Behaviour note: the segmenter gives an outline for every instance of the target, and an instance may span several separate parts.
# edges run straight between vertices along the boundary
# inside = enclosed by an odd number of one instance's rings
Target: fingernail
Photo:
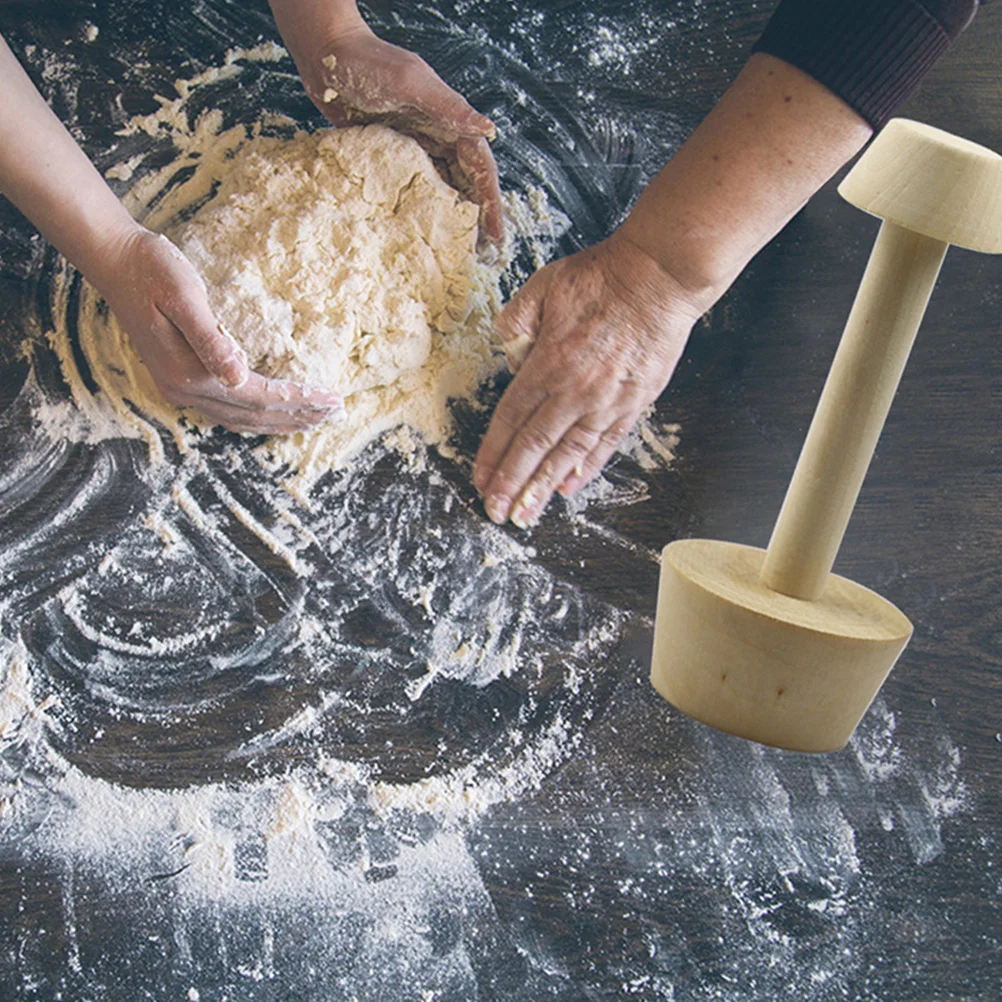
[[[518,506],[523,507],[531,507],[535,506],[539,499],[540,495],[538,490],[535,485],[529,485],[522,493],[518,501]]]
[[[510,517],[513,524],[522,529],[528,528],[535,524],[541,510],[539,503],[540,498],[536,490],[531,487],[524,491],[516,504]]]
[[[582,485],[581,478],[575,474],[570,474],[563,482],[558,489],[558,493],[564,498],[568,498],[578,491]]]
[[[244,362],[238,356],[234,355],[224,363],[224,367],[220,379],[229,388],[238,388],[246,382],[249,376],[249,372]]]
[[[566,476],[558,489],[558,493],[564,498],[568,498],[578,491],[584,483],[584,473],[582,464],[578,463],[570,474]]]
[[[489,481],[488,471],[484,468],[475,465],[473,471],[473,483],[476,490],[482,495],[485,487]]]
[[[497,134],[497,130],[494,122],[486,116],[478,114],[477,119],[477,124],[480,129],[484,131],[485,137],[489,141],[494,141]]]
[[[518,528],[523,530],[533,527],[536,523],[538,519],[538,513],[523,505],[518,505],[511,516],[511,522]]]
[[[491,495],[485,503],[485,509],[489,518],[496,524],[502,525],[507,521],[510,508],[510,501],[505,497],[497,495]]]

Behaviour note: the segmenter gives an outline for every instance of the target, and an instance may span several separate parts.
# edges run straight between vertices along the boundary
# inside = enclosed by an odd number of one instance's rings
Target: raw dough
[[[253,453],[302,500],[323,474],[351,462],[370,442],[397,428],[385,443],[420,462],[422,441],[447,452],[454,427],[450,399],[474,399],[479,386],[503,367],[503,353],[492,326],[502,304],[499,280],[508,256],[482,260],[475,253],[478,210],[444,182],[416,141],[376,125],[289,135],[286,118],[226,129],[219,109],[207,110],[189,129],[187,116],[165,105],[178,158],[135,184],[125,198],[135,216],[182,247],[205,278],[209,297],[222,325],[244,344],[253,367],[266,374],[330,386],[345,395],[346,417],[297,434],[272,436]],[[168,459],[159,429],[167,429],[181,454],[195,455],[212,424],[195,410],[180,411],[164,401],[128,337],[87,284],[81,296],[79,338],[93,378],[122,433],[146,439],[152,462]],[[88,399],[79,378],[73,395]],[[66,366],[72,367],[72,353],[65,347]]]
[[[441,179],[419,143],[385,127],[373,125],[299,134],[292,140],[258,136],[237,151],[214,199],[173,235],[204,278],[218,318],[246,349],[251,367],[263,374],[329,386],[349,399],[360,391],[386,386],[427,363],[435,337],[460,329],[470,312],[479,210]]]

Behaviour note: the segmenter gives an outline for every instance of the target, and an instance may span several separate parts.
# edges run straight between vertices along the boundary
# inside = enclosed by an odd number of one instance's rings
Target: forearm
[[[0,38],[0,159],[0,192],[12,201],[59,251],[100,288],[106,281],[114,249],[137,225],[39,94],[3,39]]]
[[[865,121],[830,91],[799,70],[772,56],[756,53],[704,121],[643,194],[618,233],[643,249],[706,308],[719,298],[747,263],[833,174],[865,144],[872,131]]]

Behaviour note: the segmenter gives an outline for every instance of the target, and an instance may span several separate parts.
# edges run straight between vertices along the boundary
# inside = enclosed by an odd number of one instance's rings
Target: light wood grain
[[[912,634],[910,622],[891,602],[847,579],[831,574],[822,598],[808,602],[772,591],[761,580],[765,551],[737,544],[698,539],[675,541],[663,550],[651,683],[674,705],[703,722],[754,741],[798,751],[823,752],[843,747]]]
[[[992,150],[923,123],[901,118],[889,122],[837,189],[843,198],[864,211],[931,239],[985,253],[1002,253],[1002,156]]]

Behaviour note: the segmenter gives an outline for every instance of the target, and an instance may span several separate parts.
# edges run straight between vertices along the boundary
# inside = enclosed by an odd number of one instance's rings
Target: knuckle
[[[200,327],[193,326],[186,330],[182,331],[183,337],[190,347],[198,354],[212,360],[221,360],[223,356],[220,345],[210,334]]]
[[[513,500],[519,497],[525,485],[525,481],[504,470],[499,470],[491,483],[491,493],[500,496],[507,497]]]
[[[548,485],[552,485],[556,478],[557,469],[557,465],[551,457],[547,457],[541,464],[529,484],[529,488],[535,491],[546,489]]]
[[[541,452],[548,453],[553,450],[557,443],[549,430],[536,424],[529,424],[522,427],[516,437],[516,445],[520,448],[532,453]]]
[[[583,346],[575,339],[569,339],[555,346],[555,368],[560,375],[561,383],[581,401],[596,401],[607,395],[610,388],[614,383],[608,369],[599,364],[589,348]]]
[[[621,437],[629,433],[635,424],[637,419],[634,415],[619,417],[613,426],[618,432]]]
[[[628,430],[628,426],[624,426],[623,422],[616,421],[601,434],[599,444],[607,448],[615,449],[623,438]]]
[[[495,410],[492,420],[492,429],[506,434],[510,438],[516,436],[522,425],[522,420],[517,414],[512,405],[505,406],[506,401],[503,397],[501,402]]]
[[[565,435],[562,444],[563,450],[572,458],[578,458],[590,454],[600,440],[600,434],[595,430],[579,424],[570,429]]]
[[[487,482],[491,493],[500,495],[511,496],[514,488],[518,487],[519,485],[508,466],[506,460],[502,460],[502,462],[490,471],[490,477]]]

